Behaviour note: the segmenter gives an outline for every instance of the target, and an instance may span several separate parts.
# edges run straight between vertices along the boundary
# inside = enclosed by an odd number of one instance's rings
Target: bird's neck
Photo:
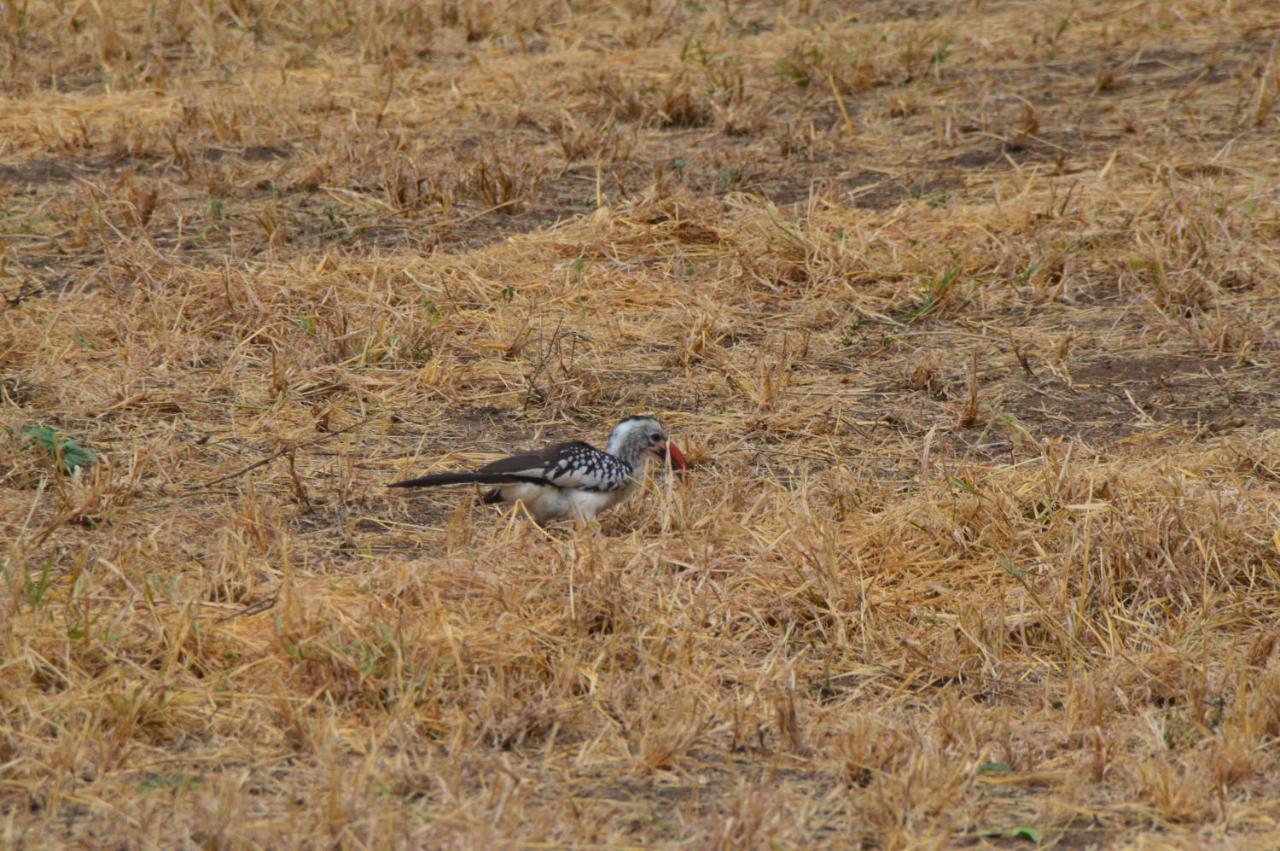
[[[609,454],[621,461],[629,468],[632,474],[638,472],[643,462],[644,447],[637,447],[634,443],[622,440],[615,440],[611,439],[606,450]]]

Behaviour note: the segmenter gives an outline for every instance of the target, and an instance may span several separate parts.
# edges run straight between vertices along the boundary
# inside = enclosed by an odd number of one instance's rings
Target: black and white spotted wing
[[[466,483],[503,484],[525,483],[593,492],[615,491],[625,487],[633,471],[622,461],[583,442],[572,442],[553,445],[537,452],[522,453],[497,460],[473,472],[440,473],[394,483],[390,487],[427,487]]]
[[[614,491],[624,488],[632,472],[622,461],[583,442],[568,442],[554,445],[538,452],[525,453],[498,460],[477,471],[484,474],[508,474],[519,476],[519,480],[546,484],[559,488],[595,492]]]

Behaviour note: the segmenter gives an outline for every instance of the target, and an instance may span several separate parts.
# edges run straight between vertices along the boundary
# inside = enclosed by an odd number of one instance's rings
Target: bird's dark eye
[[[652,432],[654,433],[650,433],[649,438],[652,443],[657,443],[661,442],[663,438],[661,433],[657,432]]]

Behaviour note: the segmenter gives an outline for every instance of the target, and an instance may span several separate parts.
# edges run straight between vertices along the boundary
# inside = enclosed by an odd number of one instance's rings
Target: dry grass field
[[[2,0],[0,14],[0,839],[2,847],[880,847],[1280,848],[1280,6],[1243,0],[788,0]],[[650,477],[642,496],[586,529],[537,526],[476,504],[473,490],[387,491],[386,483],[559,437],[602,440],[618,417],[657,413],[693,464],[684,478]]]

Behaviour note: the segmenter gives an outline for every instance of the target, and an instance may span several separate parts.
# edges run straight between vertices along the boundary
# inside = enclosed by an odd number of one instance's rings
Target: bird
[[[521,503],[538,525],[569,519],[581,525],[593,520],[601,512],[628,499],[638,487],[644,467],[651,460],[669,462],[672,469],[683,470],[688,467],[684,456],[655,416],[637,415],[624,418],[613,428],[604,451],[582,441],[558,443],[539,450],[513,454],[473,471],[444,472],[390,483],[391,488],[419,488],[471,483],[494,486],[483,495],[482,503]]]

